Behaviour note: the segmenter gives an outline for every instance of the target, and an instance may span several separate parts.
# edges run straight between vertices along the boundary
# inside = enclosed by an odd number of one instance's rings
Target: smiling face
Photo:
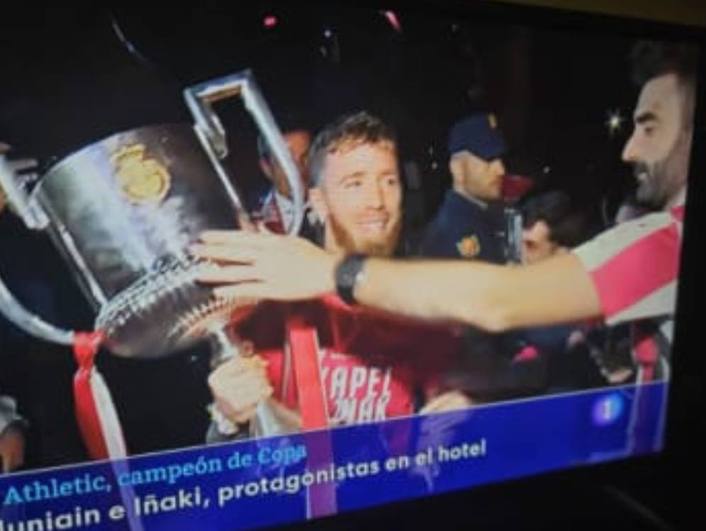
[[[402,215],[401,209],[402,193],[395,146],[389,140],[372,143],[351,140],[342,143],[333,151],[326,154],[322,167],[319,185],[310,190],[310,199],[317,213],[325,222],[325,247],[331,251],[357,252],[387,257],[392,254],[397,244],[401,225]]]
[[[657,208],[663,208],[674,203],[686,185],[692,136],[690,119],[686,111],[688,97],[676,74],[667,74],[652,79],[642,88],[634,115],[634,131],[625,146],[622,155],[623,160],[633,165],[635,176],[638,182],[637,198],[640,203]]]

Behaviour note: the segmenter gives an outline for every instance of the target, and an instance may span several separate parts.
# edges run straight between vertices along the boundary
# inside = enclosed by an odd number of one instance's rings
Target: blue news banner
[[[123,461],[101,462],[0,477],[0,531],[35,531],[77,529],[189,530],[193,529],[228,530],[285,523],[547,471],[661,450],[668,385],[657,383],[515,401],[454,412],[250,441],[238,442],[135,457]]]

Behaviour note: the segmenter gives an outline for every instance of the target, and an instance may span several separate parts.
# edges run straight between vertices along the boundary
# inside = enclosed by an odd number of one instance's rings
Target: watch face
[[[345,258],[341,263],[336,273],[336,281],[338,294],[346,303],[351,304],[355,303],[353,291],[362,271],[365,259],[365,255],[352,255]]]

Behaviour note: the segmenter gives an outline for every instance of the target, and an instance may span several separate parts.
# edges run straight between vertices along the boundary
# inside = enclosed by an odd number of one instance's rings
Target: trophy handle
[[[14,161],[9,161],[3,153],[0,153],[0,194],[4,194],[10,206],[13,210],[23,221],[28,228],[36,230],[42,230],[48,227],[49,223],[48,217],[37,203],[30,201],[29,196],[20,181],[21,179],[17,173],[18,170],[24,170],[36,167],[36,161],[29,159]],[[34,180],[37,176],[30,176],[30,180]]]
[[[208,81],[186,88],[183,93],[187,104],[195,120],[195,129],[230,196],[240,213],[245,211],[241,200],[233,187],[221,162],[228,154],[226,133],[219,118],[212,108],[212,103],[235,96],[240,96],[246,108],[250,113],[265,139],[271,147],[277,161],[283,169],[289,184],[295,209],[295,214],[292,221],[286,229],[288,234],[296,234],[300,230],[304,212],[305,191],[297,167],[294,162],[268,106],[250,70],[245,71]]]
[[[29,334],[53,342],[66,345],[73,345],[74,332],[56,327],[46,322],[23,307],[12,294],[0,276],[0,312],[10,321]],[[4,154],[0,154],[0,192],[4,193],[10,206],[30,229],[41,230],[48,226],[48,219],[37,203],[31,202],[26,192],[19,182],[15,167],[23,165],[22,161],[13,163],[7,160]]]

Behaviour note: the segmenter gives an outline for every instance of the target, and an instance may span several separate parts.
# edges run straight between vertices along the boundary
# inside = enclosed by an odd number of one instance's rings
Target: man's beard
[[[392,255],[396,249],[401,228],[402,222],[401,218],[397,218],[385,241],[367,241],[358,243],[350,232],[331,214],[327,220],[333,237],[342,250],[347,253],[362,253],[371,256],[387,257]]]
[[[690,136],[686,136],[679,139],[668,155],[664,158],[651,164],[644,162],[635,162],[634,167],[634,174],[637,179],[643,172],[647,177],[642,181],[638,180],[638,187],[636,191],[636,198],[638,205],[656,209],[662,209],[677,195],[679,191],[686,183],[686,177],[688,173],[690,150],[691,145]]]
[[[637,204],[652,209],[661,209],[667,201],[668,193],[667,189],[668,185],[664,178],[666,177],[664,165],[664,161],[652,164],[651,166],[645,163],[636,163],[634,167],[634,175],[638,182],[638,186],[635,195]],[[642,174],[646,175],[644,179],[639,179]]]

